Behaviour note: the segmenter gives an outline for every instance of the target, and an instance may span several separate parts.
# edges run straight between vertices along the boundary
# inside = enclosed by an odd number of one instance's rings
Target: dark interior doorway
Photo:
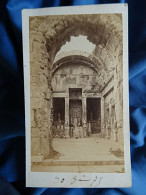
[[[59,123],[64,124],[65,120],[65,98],[53,98],[53,121],[54,125],[57,125]]]
[[[101,131],[101,111],[100,98],[87,98],[87,120],[88,124],[90,121],[91,125],[91,133],[93,134],[100,133]]]
[[[71,125],[78,126],[76,127],[82,126],[82,101],[80,100],[73,100],[73,99],[69,101],[69,115],[70,125]]]
[[[82,97],[82,88],[69,88],[69,98],[72,99],[81,99]]]

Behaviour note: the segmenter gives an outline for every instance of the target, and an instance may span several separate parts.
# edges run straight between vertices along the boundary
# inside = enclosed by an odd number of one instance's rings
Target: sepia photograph
[[[63,14],[54,14],[33,15],[28,17],[29,29],[28,39],[29,41],[29,79],[30,95],[29,99],[30,103],[29,111],[30,129],[29,137],[30,143],[30,172],[55,173],[125,173],[125,156],[124,125],[123,104],[124,106],[123,91],[123,47],[123,17],[122,13],[114,12],[113,13]]]

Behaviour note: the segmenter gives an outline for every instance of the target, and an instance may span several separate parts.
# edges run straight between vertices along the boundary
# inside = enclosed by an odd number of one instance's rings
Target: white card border
[[[99,187],[97,188],[106,187],[131,187],[132,183],[131,182],[131,173],[130,150],[130,143],[129,120],[129,95],[128,72],[128,4],[105,4],[103,5],[96,5],[80,6],[58,7],[49,8],[33,9],[28,9],[22,10],[22,15],[23,37],[23,53],[24,75],[24,79],[25,101],[25,112],[26,146],[26,186],[29,187],[73,187],[71,188],[80,187]],[[125,169],[125,173],[61,173],[39,172],[31,172],[31,157],[30,150],[31,152],[30,119],[30,75],[29,40],[29,16],[57,15],[82,14],[106,14],[109,13],[121,13],[123,17],[123,109],[124,117],[123,115],[124,127],[124,155]],[[101,183],[97,186],[87,186],[87,183],[85,181],[84,183],[76,182],[72,185],[70,184],[74,176],[78,177],[82,177],[83,175],[94,180],[95,177],[103,178]],[[57,176],[60,178],[65,178],[65,182],[61,183],[56,183],[55,177]]]

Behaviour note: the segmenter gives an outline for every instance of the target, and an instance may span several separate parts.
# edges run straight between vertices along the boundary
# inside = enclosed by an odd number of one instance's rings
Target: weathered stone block
[[[40,149],[39,146],[40,148],[40,138],[38,137],[31,137],[31,156],[34,156],[38,154]]]
[[[45,43],[46,41],[45,37],[40,33],[36,34],[34,36],[34,41],[36,41],[40,43]]]
[[[31,121],[31,127],[36,128],[37,126],[37,122],[35,121]]]
[[[51,91],[48,89],[45,93],[45,99],[50,100],[51,96]]]
[[[31,110],[31,121],[34,121],[34,112],[35,112],[32,108]]]
[[[32,138],[36,138],[40,136],[40,129],[38,127],[34,128],[32,126],[31,131],[31,136]]]
[[[43,155],[39,154],[41,155],[33,156],[32,155],[31,160],[32,164],[34,162],[42,162],[43,160]]]
[[[31,109],[37,109],[41,108],[43,103],[42,104],[42,99],[40,98],[36,98],[32,97],[31,100]]]
[[[44,156],[44,158],[48,158],[50,151],[49,138],[48,136],[44,136],[41,141],[41,152]]]
[[[39,63],[35,63],[34,65],[30,67],[30,69],[31,75],[35,75],[35,76],[39,75],[39,74],[41,70],[40,68],[40,64]]]
[[[35,41],[33,41],[33,48],[32,48],[34,53],[40,53],[41,52],[42,54],[42,50],[41,47],[43,44],[39,42]]]
[[[49,115],[48,117],[47,113],[45,109],[46,107],[45,106],[45,102],[44,104],[45,100],[41,101],[43,102],[42,106],[43,104],[42,108],[36,110],[36,120],[38,121],[42,121],[42,124],[45,120],[46,122],[49,118]]]

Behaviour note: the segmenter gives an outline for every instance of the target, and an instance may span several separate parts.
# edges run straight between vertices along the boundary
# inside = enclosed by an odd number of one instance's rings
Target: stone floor
[[[54,138],[53,141],[53,148],[61,154],[57,157],[59,158],[52,159],[48,159],[44,160],[41,162],[36,162],[32,164],[32,171],[51,172],[92,172],[109,173],[124,172],[124,156],[122,155],[118,157],[118,156],[111,152],[110,153],[110,148],[115,149],[120,147],[122,151],[122,147],[120,144],[109,139],[101,138],[98,136],[90,136],[92,137],[84,138],[77,138],[79,139],[71,138]]]
[[[74,138],[70,138],[66,139],[56,138],[53,140],[53,148],[60,153],[60,155],[58,159],[55,160],[71,161],[101,161],[120,160],[124,158],[122,157],[119,158],[112,153],[110,152],[110,148],[121,148],[122,150],[122,146],[118,145],[120,144],[109,139],[101,138],[97,136],[93,136],[95,137],[81,138],[76,139]]]

